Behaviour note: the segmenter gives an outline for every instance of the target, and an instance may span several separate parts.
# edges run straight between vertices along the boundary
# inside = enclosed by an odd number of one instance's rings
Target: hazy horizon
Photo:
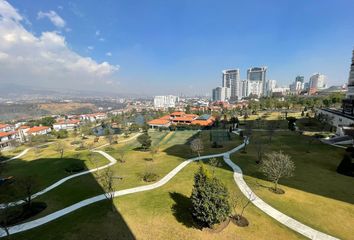
[[[222,69],[239,68],[241,73],[241,79],[245,79],[247,68],[254,66],[268,66],[267,79],[276,79],[279,85],[287,85],[295,79],[296,75],[304,75],[307,82],[312,73],[319,72],[328,76],[328,85],[340,85],[347,82],[354,43],[354,16],[352,12],[354,8],[354,2],[350,0],[311,2],[305,0],[297,1],[268,1],[266,5],[261,0],[241,1],[112,1],[70,1],[66,2],[41,0],[33,2],[16,0],[10,1],[0,0],[0,83],[47,89],[66,89],[152,95],[157,94],[211,94],[211,89],[221,84],[221,73]]]

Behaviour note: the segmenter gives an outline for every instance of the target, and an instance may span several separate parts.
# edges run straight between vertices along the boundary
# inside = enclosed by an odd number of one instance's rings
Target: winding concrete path
[[[69,176],[61,179],[51,185],[40,191],[36,193],[31,196],[31,199],[33,199],[44,194],[57,187],[69,180],[80,176],[98,171],[104,169],[113,165],[117,163],[117,160],[105,152],[104,151],[96,150],[95,149],[99,149],[109,144],[104,144],[92,150],[90,151],[98,153],[102,155],[107,159],[109,160],[109,163],[103,166],[92,169],[78,173]],[[0,209],[2,209],[6,206],[11,205],[9,206],[14,206],[19,205],[25,203],[24,199],[17,201],[5,204],[0,204]],[[31,148],[27,148],[22,152],[18,155],[8,160],[7,161],[19,158],[26,154]],[[142,134],[140,133],[139,133],[128,139],[121,141],[122,142],[127,142],[132,140]]]
[[[272,207],[257,196],[246,183],[243,178],[243,174],[241,168],[230,160],[230,155],[226,153],[223,157],[226,164],[227,164],[233,169],[234,173],[234,180],[241,191],[248,199],[252,201],[253,204],[268,215],[284,225],[297,232],[310,239],[317,240],[338,240],[338,239],[322,232],[316,230],[288,216],[283,213]]]
[[[223,157],[225,163],[233,169],[235,182],[245,196],[251,200],[254,205],[277,221],[308,238],[315,240],[338,240],[338,239],[309,227],[286,215],[277,210],[266,203],[256,195],[246,183],[243,178],[242,169],[230,160],[230,155],[245,147],[245,142],[237,147],[225,153],[209,155],[200,157],[192,158],[181,163],[175,168],[160,180],[157,182],[152,184],[118,191],[114,192],[114,197],[116,197],[155,189],[161,187],[169,181],[180,171],[192,161],[208,159],[215,157]],[[35,228],[59,218],[78,209],[86,206],[106,199],[105,193],[97,196],[84,200],[65,208],[38,219],[17,225],[8,228],[9,234],[14,234]],[[105,156],[108,160],[109,157],[113,161],[117,161],[108,154],[102,151],[96,151]],[[0,237],[6,236],[5,230],[0,230]]]
[[[98,171],[104,169],[113,165],[117,163],[117,160],[105,152],[98,150],[94,150],[92,151],[102,155],[109,160],[109,164],[82,172],[71,175],[67,177],[61,179],[53,184],[42,190],[32,195],[31,198],[33,199],[44,194],[57,187],[65,182],[69,180],[80,176]],[[22,204],[26,201],[20,200],[18,201],[5,204],[0,204],[0,209],[2,209],[7,205],[14,206]]]
[[[26,154],[29,153],[27,152],[33,148],[27,148],[24,150],[19,154],[18,155],[11,158],[2,162],[5,162],[3,163],[7,162],[20,158]]]

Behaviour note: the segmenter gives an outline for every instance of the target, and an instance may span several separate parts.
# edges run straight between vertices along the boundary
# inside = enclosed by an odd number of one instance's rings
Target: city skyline
[[[221,69],[240,69],[240,81],[246,79],[246,69],[252,66],[266,66],[270,69],[267,73],[267,78],[276,80],[282,86],[291,84],[297,75],[305,76],[305,82],[316,72],[320,72],[328,76],[328,85],[340,85],[347,82],[348,69],[347,64],[351,57],[354,21],[350,10],[354,3],[350,1],[335,2],[323,0],[321,5],[304,1],[275,3],[264,5],[254,0],[246,3],[227,1],[223,4],[212,2],[201,4],[184,1],[176,3],[166,3],[162,2],[146,3],[123,1],[110,1],[97,7],[98,2],[73,1],[64,3],[59,1],[38,1],[31,3],[15,0],[11,2],[0,0],[0,30],[2,37],[0,41],[0,82],[47,88],[62,88],[156,95],[161,94],[210,94],[210,89],[215,86],[215,81],[219,81]],[[252,19],[245,18],[245,12],[253,11],[256,17]],[[315,11],[331,18],[312,18]],[[243,10],[236,14],[226,14],[236,7]],[[269,13],[258,17],[257,13],[265,11]],[[226,13],[219,15],[221,7]],[[198,9],[198,19],[194,14]],[[226,10],[223,5],[229,6]]]

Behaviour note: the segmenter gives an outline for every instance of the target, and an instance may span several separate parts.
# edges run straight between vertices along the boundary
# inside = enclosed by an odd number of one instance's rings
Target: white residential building
[[[81,120],[73,119],[64,119],[66,120],[61,120],[53,124],[53,129],[57,131],[62,130],[73,130],[78,127],[79,127],[80,121]]]
[[[13,126],[9,124],[1,124],[0,122],[0,132],[5,132],[12,131],[14,130],[14,126]]]
[[[0,132],[0,149],[7,147],[13,146],[14,144],[17,140],[17,132],[15,131],[10,131],[8,132]]]
[[[266,86],[266,94],[264,95],[269,96],[271,96],[273,89],[277,88],[276,87],[276,80],[268,80]]]
[[[247,83],[247,90],[248,96],[250,95],[260,97],[262,96],[263,83],[260,81],[252,81],[248,80]]]
[[[290,84],[289,88],[290,86],[290,92],[294,94],[299,94],[303,89],[304,91],[304,83],[299,81],[297,81],[293,82],[292,84]]]
[[[41,135],[45,135],[50,133],[51,132],[51,128],[46,126],[35,126],[30,128],[26,131],[25,135],[27,136],[30,135],[34,136]]]
[[[250,89],[249,87],[249,94],[251,94],[251,93],[258,96],[262,96],[266,95],[266,75],[267,67],[252,67],[247,70],[247,79],[249,82],[248,86],[251,86],[253,90],[252,92]],[[256,90],[257,88],[257,92],[253,92]]]
[[[157,108],[170,108],[168,107],[174,108],[176,105],[177,100],[178,102],[178,97],[176,96],[170,95],[166,95],[168,96],[155,96],[154,99],[154,107]]]
[[[240,96],[240,70],[238,69],[231,69],[227,70],[223,70],[222,73],[222,87],[230,88],[230,94],[229,99],[233,100],[237,100]]]
[[[246,97],[248,97],[249,93],[248,95],[248,81],[246,80],[242,80],[240,83],[240,96],[241,98]]]
[[[213,88],[212,95],[213,101],[225,101],[229,99],[231,95],[231,88],[223,87],[218,87],[214,89]]]
[[[80,120],[85,121],[95,122],[95,121],[99,120],[103,120],[107,118],[107,114],[105,113],[95,113],[91,114],[86,114],[80,115]]]
[[[321,90],[326,88],[326,76],[322,74],[318,73],[314,73],[310,78],[309,84],[310,92],[312,93],[318,91],[316,90]]]

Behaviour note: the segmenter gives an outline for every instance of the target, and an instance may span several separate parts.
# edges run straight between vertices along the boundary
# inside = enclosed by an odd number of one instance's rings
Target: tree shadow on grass
[[[38,235],[42,239],[52,240],[61,239],[85,239],[89,240],[94,239],[114,240],[119,239],[136,239],[128,224],[117,208],[112,211],[111,202],[104,200],[76,210],[67,215],[61,217],[54,221],[27,231],[15,234],[10,238],[21,240],[38,239]],[[74,204],[85,199],[104,193],[105,191],[98,182],[96,177],[93,173],[89,173],[73,179],[33,200],[35,201],[39,200],[46,203],[48,207],[43,212],[24,221],[25,222],[40,218]],[[28,161],[21,159],[17,159],[7,163],[7,167],[1,176],[13,176],[15,180],[13,184],[9,184],[9,186],[16,184],[17,179],[35,174],[39,177],[39,184],[35,187],[33,192],[37,192],[45,187],[62,178],[70,175],[65,168],[71,164],[79,164],[83,162],[83,159],[69,158],[58,159],[56,158],[43,158],[32,161]],[[0,194],[8,194],[8,188],[0,185]],[[0,196],[0,203],[8,202]],[[21,191],[18,196],[16,195],[14,200],[20,199]],[[59,229],[65,229],[65,231],[56,231]],[[6,216],[2,214],[1,219]],[[16,191],[15,187],[12,191]]]
[[[190,198],[182,194],[175,192],[169,192],[170,196],[174,201],[175,202],[171,208],[173,214],[177,221],[181,223],[185,226],[189,228],[191,228],[195,227],[191,213],[192,206]]]

